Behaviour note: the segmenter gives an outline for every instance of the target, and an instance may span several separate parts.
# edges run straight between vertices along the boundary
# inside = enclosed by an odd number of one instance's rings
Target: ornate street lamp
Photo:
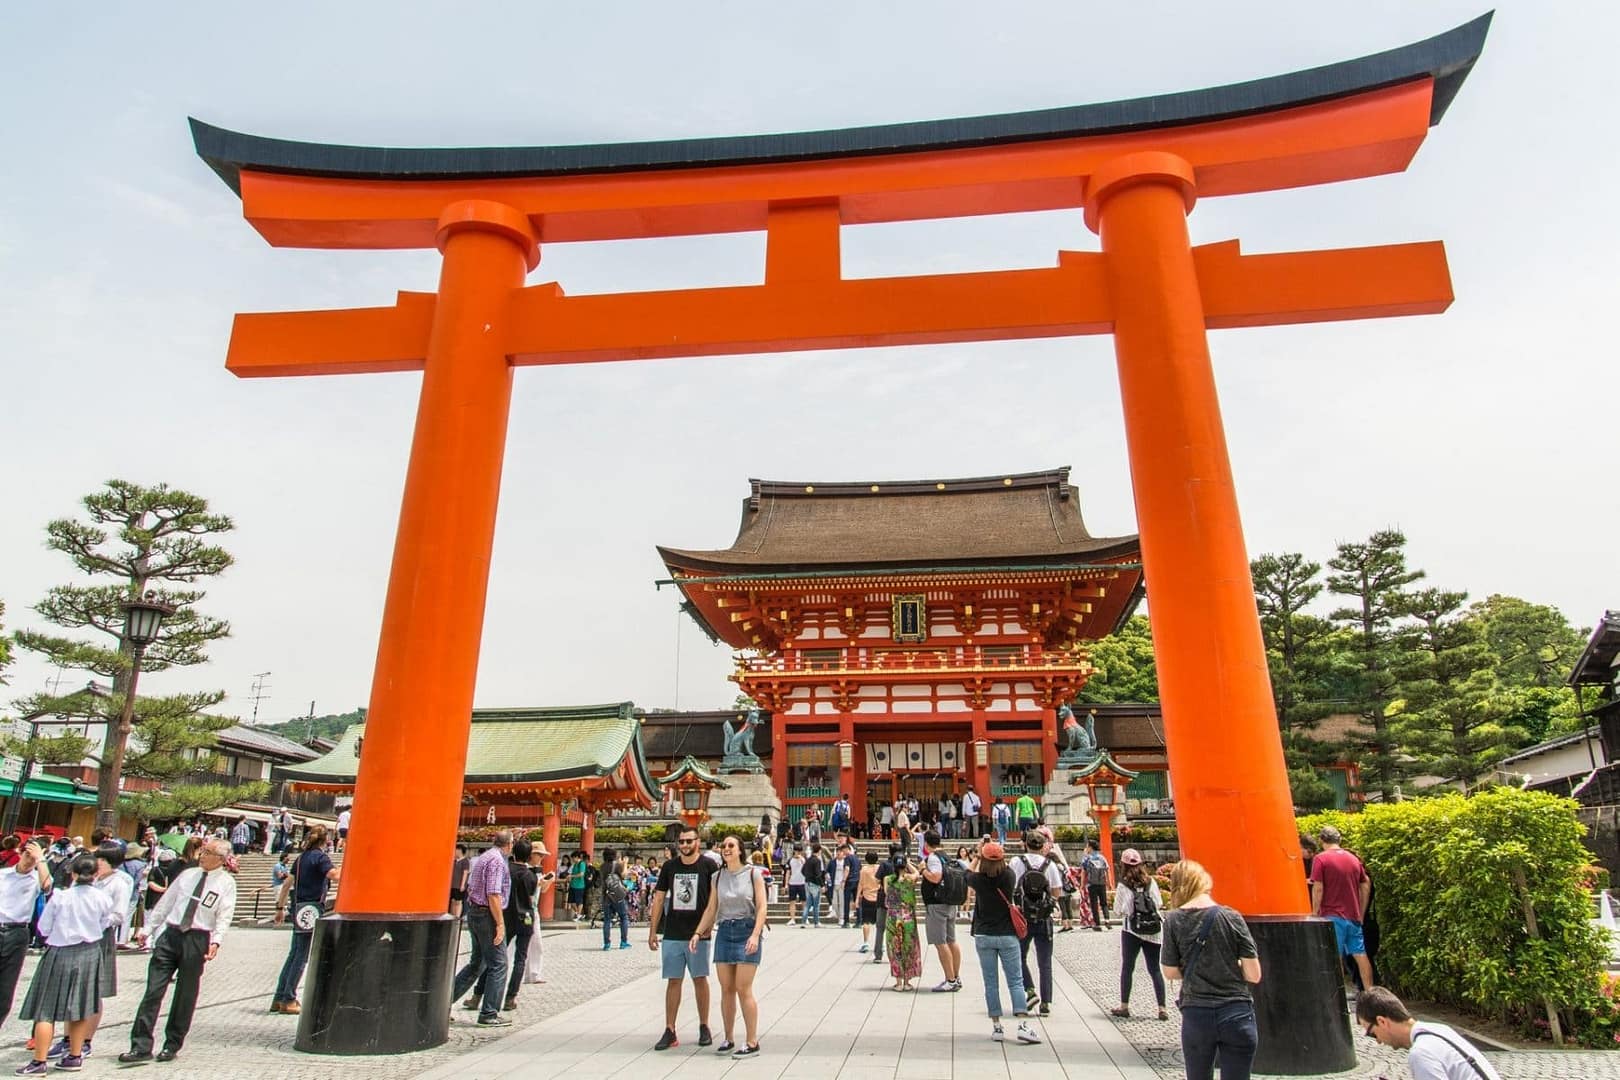
[[[1101,750],[1096,758],[1085,767],[1071,774],[1071,785],[1086,786],[1091,807],[1090,812],[1098,827],[1100,847],[1112,878],[1114,865],[1111,831],[1112,817],[1118,808],[1120,789],[1136,778],[1138,774],[1124,768],[1114,761],[1106,750]]]
[[[111,741],[110,751],[102,763],[99,778],[97,826],[113,833],[117,828],[117,800],[128,739],[132,729],[137,687],[146,648],[158,638],[164,619],[178,609],[158,599],[155,592],[148,590],[143,597],[126,600],[124,604],[125,624],[122,639],[132,646],[131,663],[118,722]]]
[[[729,784],[709,772],[692,755],[687,755],[670,773],[660,779],[660,785],[667,791],[673,791],[677,796],[677,814],[688,827],[697,828],[709,817],[707,809],[711,792],[716,788],[729,788]]]

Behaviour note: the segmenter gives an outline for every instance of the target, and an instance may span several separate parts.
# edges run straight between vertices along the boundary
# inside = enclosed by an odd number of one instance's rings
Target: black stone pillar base
[[[333,914],[320,919],[314,933],[295,1045],[299,1051],[323,1054],[392,1054],[428,1049],[443,1044],[448,1036],[451,987],[458,941],[458,920],[447,915]]]
[[[1300,916],[1246,916],[1261,961],[1262,981],[1254,989],[1260,1043],[1252,1070],[1259,1074],[1314,1075],[1349,1070],[1357,1064],[1341,965],[1332,924],[1328,919]]]

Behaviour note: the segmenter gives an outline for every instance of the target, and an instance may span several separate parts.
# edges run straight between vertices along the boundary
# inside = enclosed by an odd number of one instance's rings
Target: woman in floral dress
[[[920,978],[922,966],[921,950],[915,910],[919,886],[920,876],[914,860],[906,859],[895,872],[884,879],[884,902],[886,917],[887,945],[895,991],[914,991],[913,980]]]

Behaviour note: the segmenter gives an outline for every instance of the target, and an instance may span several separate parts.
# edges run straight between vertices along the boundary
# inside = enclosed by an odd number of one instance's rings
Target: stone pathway
[[[1114,1020],[1105,1014],[1117,996],[1118,931],[1058,935],[1055,1015],[1040,1025],[1047,1041],[1037,1046],[991,1042],[973,940],[962,930],[965,987],[959,994],[889,993],[887,970],[856,951],[859,936],[849,930],[772,927],[758,981],[764,1054],[747,1062],[718,1057],[696,1046],[696,1020],[689,994],[681,1015],[681,1047],[660,1054],[651,1050],[661,1027],[663,986],[643,928],[632,928],[633,949],[601,952],[599,931],[561,931],[547,935],[546,985],[524,987],[511,1029],[480,1029],[458,1008],[448,1044],[430,1051],[387,1057],[315,1057],[292,1050],[296,1019],[268,1014],[269,993],[286,950],[286,931],[237,929],[207,973],[192,1036],[178,1062],[130,1071],[153,1080],[228,1080],[257,1077],[320,1080],[339,1075],[367,1080],[489,1080],[493,1078],[567,1075],[570,1080],[613,1075],[645,1080],[661,1077],[747,1076],[919,1080],[953,1077],[1076,1077],[1123,1080],[1181,1077],[1178,1022],[1150,1019]],[[1545,1052],[1491,1054],[1504,1078],[1620,1079],[1620,1053]],[[129,1022],[144,983],[146,958],[124,953],[118,961],[122,993],[112,1001],[86,1075],[121,1072],[114,1059],[127,1045]],[[1339,1077],[1410,1080],[1402,1055],[1357,1037],[1360,1067]],[[26,1026],[13,1017],[1,1038],[0,1075],[26,1060]],[[937,959],[927,951],[922,986],[939,981]],[[1139,976],[1135,1003],[1150,1003],[1151,987]],[[19,1003],[37,959],[30,958],[17,994]],[[718,988],[711,1021],[719,1035]]]
[[[1152,1067],[1160,1078],[1180,1080],[1186,1076],[1182,1066],[1179,1016],[1172,1003],[1169,1022],[1155,1019],[1152,987],[1139,960],[1133,988],[1133,1018],[1122,1020],[1107,1016],[1107,1010],[1118,1004],[1120,951],[1118,929],[1102,933],[1080,930],[1056,936],[1055,959],[1075,980],[1091,1000],[1093,1016],[1115,1026]],[[1620,1051],[1547,1051],[1489,1052],[1489,1058],[1505,1080],[1620,1080]],[[1356,1034],[1354,1043],[1359,1065],[1354,1069],[1328,1075],[1345,1080],[1410,1080],[1411,1074],[1405,1064],[1406,1054]]]

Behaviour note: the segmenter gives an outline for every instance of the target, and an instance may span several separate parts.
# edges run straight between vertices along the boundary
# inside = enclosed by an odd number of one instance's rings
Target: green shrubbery
[[[1362,858],[1375,885],[1374,904],[1382,937],[1377,961],[1384,980],[1403,994],[1457,1006],[1545,1032],[1556,1014],[1562,1031],[1592,1045],[1613,1045],[1613,1000],[1605,994],[1602,975],[1608,952],[1607,937],[1592,927],[1587,853],[1572,802],[1541,793],[1501,788],[1466,797],[1460,795],[1368,806],[1359,814],[1328,812],[1299,819],[1300,832],[1313,834],[1325,823],[1339,827],[1346,846]]]

